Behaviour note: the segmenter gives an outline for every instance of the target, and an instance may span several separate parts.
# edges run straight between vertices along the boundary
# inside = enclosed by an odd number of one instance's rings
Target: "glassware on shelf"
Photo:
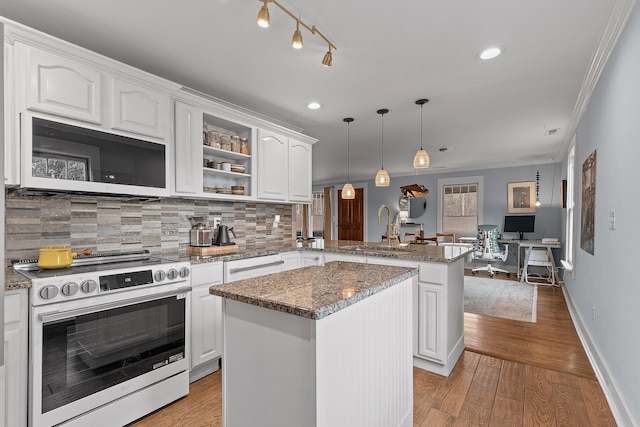
[[[208,143],[208,145],[214,148],[220,148],[220,142],[219,133],[215,131],[209,131],[207,135]]]
[[[233,135],[230,137],[231,151],[240,153],[240,138],[237,136]]]
[[[231,151],[231,146],[230,135],[224,134],[220,134],[220,148],[224,150]]]
[[[246,138],[240,138],[240,153],[249,155],[249,148],[248,139]]]

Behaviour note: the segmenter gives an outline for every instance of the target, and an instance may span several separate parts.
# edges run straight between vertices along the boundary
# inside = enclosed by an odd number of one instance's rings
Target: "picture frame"
[[[534,180],[529,182],[520,182],[508,183],[508,213],[530,213],[535,212],[535,203],[536,199],[535,188],[535,184]]]

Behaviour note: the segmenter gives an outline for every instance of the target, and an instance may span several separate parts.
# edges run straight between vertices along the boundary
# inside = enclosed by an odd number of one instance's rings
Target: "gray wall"
[[[581,175],[576,176],[576,237],[575,278],[567,278],[566,285],[570,299],[576,309],[580,324],[592,345],[592,350],[600,361],[607,377],[605,387],[610,388],[612,382],[631,415],[633,425],[640,425],[640,369],[638,363],[640,344],[638,329],[640,322],[640,288],[638,284],[637,245],[640,236],[638,218],[640,203],[638,196],[640,176],[640,9],[636,6],[589,103],[589,107],[577,130],[576,169],[579,173],[586,158],[596,149],[595,242],[593,255],[580,249]],[[609,230],[607,217],[612,209],[616,214],[616,230]],[[596,312],[595,321],[592,315],[594,308]]]
[[[399,187],[416,183],[426,186],[430,191],[426,198],[428,207],[422,216],[411,220],[412,222],[423,223],[425,236],[434,236],[437,231],[438,199],[438,179],[471,176],[483,176],[484,183],[483,220],[484,224],[496,224],[502,232],[504,215],[508,215],[507,196],[507,184],[511,182],[535,181],[536,171],[540,171],[540,199],[543,205],[536,209],[535,233],[525,235],[525,238],[557,237],[561,239],[563,235],[560,208],[560,190],[562,174],[565,169],[560,163],[472,171],[397,177],[391,175],[391,185],[387,187],[376,187],[373,180],[366,181],[365,201],[366,205],[365,232],[367,241],[380,241],[381,235],[386,234],[386,212],[383,216],[381,225],[377,225],[377,214],[380,204],[387,204],[392,212],[392,221],[399,210],[399,199],[402,195]],[[510,254],[506,264],[514,266],[510,270],[514,271],[517,260],[516,245],[510,248]],[[414,226],[401,228],[401,234],[414,231]],[[505,235],[505,237],[516,238],[515,233]],[[361,186],[362,181],[352,183],[357,187]],[[334,188],[341,188],[341,184],[335,184]],[[558,257],[561,253],[553,253]]]

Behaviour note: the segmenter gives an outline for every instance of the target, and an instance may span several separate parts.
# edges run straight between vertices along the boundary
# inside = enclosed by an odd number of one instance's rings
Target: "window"
[[[573,265],[575,252],[574,245],[574,219],[575,197],[574,193],[575,179],[575,139],[568,155],[567,166],[566,214],[565,252],[565,259],[561,261],[567,271],[572,271],[572,278],[574,275]]]
[[[482,223],[482,185],[483,181],[482,177],[466,177],[464,178],[442,179],[438,181],[438,186],[440,190],[440,196],[438,210],[438,230],[447,233],[454,233],[456,237],[476,237],[478,224]]]

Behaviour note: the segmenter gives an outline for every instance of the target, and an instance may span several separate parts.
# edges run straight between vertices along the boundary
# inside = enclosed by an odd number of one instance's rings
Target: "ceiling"
[[[582,85],[616,0],[469,0],[341,1],[278,0],[287,8],[318,29],[337,46],[331,68],[320,65],[328,44],[302,28],[305,47],[297,51],[289,46],[296,22],[270,3],[271,27],[266,30],[255,25],[261,3],[257,0],[1,0],[0,15],[181,84],[286,123],[319,140],[313,151],[313,183],[339,182],[347,179],[347,129],[343,117],[356,118],[350,126],[350,180],[373,179],[381,164],[384,140],[384,166],[392,177],[413,174],[412,159],[420,144],[421,109],[414,102],[421,97],[431,100],[423,108],[423,144],[431,156],[431,173],[542,163],[562,159]],[[492,45],[504,48],[502,56],[486,62],[477,58],[480,51]],[[305,105],[314,99],[323,105],[320,110],[308,110]],[[382,118],[375,111],[383,107],[391,111]],[[546,136],[547,129],[559,129],[554,136]]]

